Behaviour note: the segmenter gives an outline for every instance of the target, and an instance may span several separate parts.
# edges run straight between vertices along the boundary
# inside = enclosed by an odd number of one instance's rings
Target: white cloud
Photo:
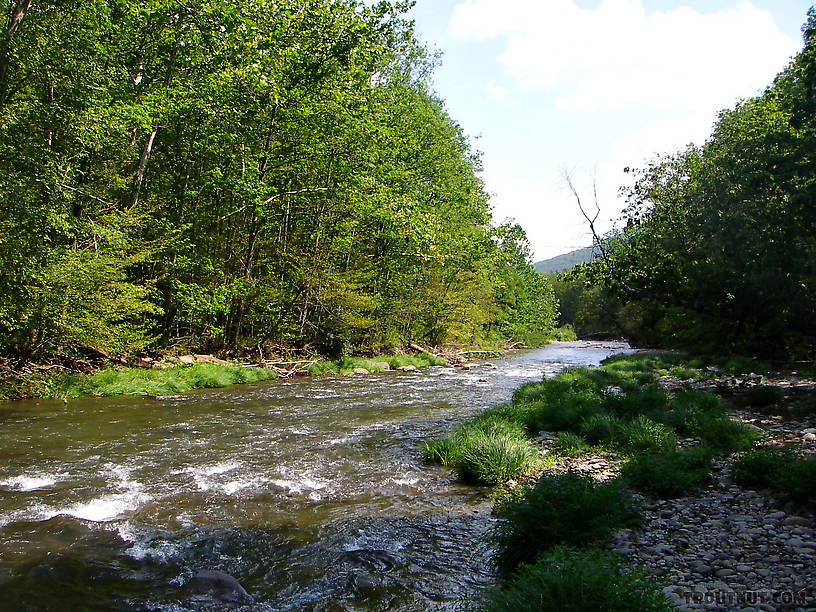
[[[572,111],[589,112],[601,109],[661,109],[674,110],[719,109],[732,105],[736,97],[751,96],[767,84],[796,50],[795,44],[778,29],[770,13],[742,0],[731,9],[710,13],[701,13],[684,6],[670,11],[646,13],[641,0],[603,0],[594,10],[582,9],[572,0],[466,0],[455,7],[448,33],[454,38],[479,41],[500,37],[506,39],[506,47],[500,58],[510,75],[528,87],[556,90],[559,105]]]
[[[507,97],[509,95],[509,91],[507,88],[492,81],[488,81],[486,85],[487,90],[490,95],[496,98],[502,99]]]

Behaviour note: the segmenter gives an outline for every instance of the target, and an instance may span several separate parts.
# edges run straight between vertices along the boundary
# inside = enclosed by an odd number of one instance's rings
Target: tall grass
[[[249,368],[211,364],[197,364],[187,367],[182,366],[165,370],[131,368],[118,370],[112,369],[104,370],[93,375],[66,375],[57,379],[51,389],[51,393],[58,397],[78,397],[84,395],[112,396],[117,395],[167,395],[186,392],[198,388],[214,388],[225,387],[235,384],[256,382],[276,377],[275,371],[262,368]]]
[[[427,461],[452,467],[465,480],[476,484],[489,485],[500,484],[529,471],[533,466],[537,457],[536,447],[528,440],[524,427],[519,423],[505,420],[498,411],[484,415],[470,423],[461,427],[452,435],[437,441],[425,444],[423,454]]]

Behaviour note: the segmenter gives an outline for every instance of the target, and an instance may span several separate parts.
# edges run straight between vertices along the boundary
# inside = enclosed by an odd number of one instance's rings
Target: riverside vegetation
[[[622,335],[644,346],[682,348],[693,353],[730,352],[779,361],[812,361],[816,356],[816,186],[816,97],[816,9],[811,8],[803,28],[804,46],[761,95],[745,99],[731,109],[723,109],[706,143],[659,157],[642,170],[634,171],[634,185],[627,193],[628,203],[620,229],[597,239],[594,261],[579,267],[566,279],[556,280],[563,323],[573,324],[579,335],[607,333]]]
[[[730,467],[733,480],[744,487],[766,489],[801,507],[816,507],[816,458],[762,444],[771,441],[767,431],[728,416],[738,406],[772,406],[778,411],[785,393],[778,387],[757,384],[743,390],[725,383],[728,374],[762,365],[743,359],[724,360],[718,367],[702,359],[666,354],[640,354],[611,357],[598,368],[581,368],[566,371],[552,379],[525,385],[516,391],[511,402],[485,411],[444,439],[425,444],[426,460],[450,466],[465,479],[478,484],[503,485],[494,511],[500,520],[493,534],[496,566],[504,586],[493,593],[484,607],[490,610],[536,610],[545,599],[549,610],[611,610],[668,609],[668,601],[656,588],[656,582],[632,568],[622,568],[614,555],[603,550],[616,530],[637,525],[643,500],[683,498],[712,483],[713,462]],[[601,481],[565,467],[581,456],[613,456],[617,474],[606,474]]]
[[[10,1],[0,40],[0,354],[8,359],[2,374],[12,377],[24,364],[102,355],[154,355],[189,350],[233,356],[295,350],[331,358],[396,349],[409,343],[496,346],[507,340],[536,346],[550,339],[558,306],[548,281],[533,271],[524,230],[515,224],[493,225],[477,153],[430,86],[435,59],[420,45],[403,15],[412,2],[313,1],[283,0],[271,3],[201,0],[186,3],[79,0],[64,5]]]

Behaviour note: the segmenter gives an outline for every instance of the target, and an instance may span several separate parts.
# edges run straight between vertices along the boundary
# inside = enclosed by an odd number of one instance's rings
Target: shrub
[[[613,556],[594,548],[580,551],[559,547],[551,553],[541,556],[535,564],[522,566],[506,589],[493,591],[484,607],[489,612],[537,612],[541,610],[556,612],[596,612],[603,611],[630,612],[661,612],[670,610],[664,595],[660,592],[655,584],[633,571],[622,571]]]
[[[624,479],[636,489],[663,497],[679,497],[700,486],[708,481],[712,451],[705,447],[696,446],[680,451],[673,449],[653,454],[635,456],[625,463],[621,469]]]
[[[623,446],[626,451],[633,454],[652,453],[676,447],[676,436],[668,427],[642,415],[637,417],[625,425],[622,432]]]
[[[559,432],[556,437],[555,444],[558,449],[562,454],[570,456],[577,456],[587,451],[588,447],[584,439],[580,436],[571,432]]]
[[[493,538],[497,546],[496,563],[500,572],[508,576],[520,563],[532,563],[539,554],[559,544],[582,546],[605,539],[612,530],[634,522],[638,514],[631,495],[617,479],[598,484],[591,476],[568,472],[556,475],[544,474],[533,486],[520,491],[517,495],[498,506],[497,513],[501,520],[493,531]]]

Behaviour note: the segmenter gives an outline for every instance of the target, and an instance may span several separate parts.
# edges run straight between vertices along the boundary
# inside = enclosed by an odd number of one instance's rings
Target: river
[[[4,403],[0,410],[0,610],[199,610],[178,589],[199,569],[219,570],[235,576],[255,600],[254,610],[447,610],[475,599],[493,582],[485,534],[492,524],[488,490],[463,485],[446,469],[421,464],[421,441],[442,436],[477,411],[509,399],[515,388],[573,365],[591,365],[627,348],[624,344],[575,342],[522,351],[467,370],[436,366],[417,373],[387,373],[365,376],[297,378],[161,398],[127,397]]]

